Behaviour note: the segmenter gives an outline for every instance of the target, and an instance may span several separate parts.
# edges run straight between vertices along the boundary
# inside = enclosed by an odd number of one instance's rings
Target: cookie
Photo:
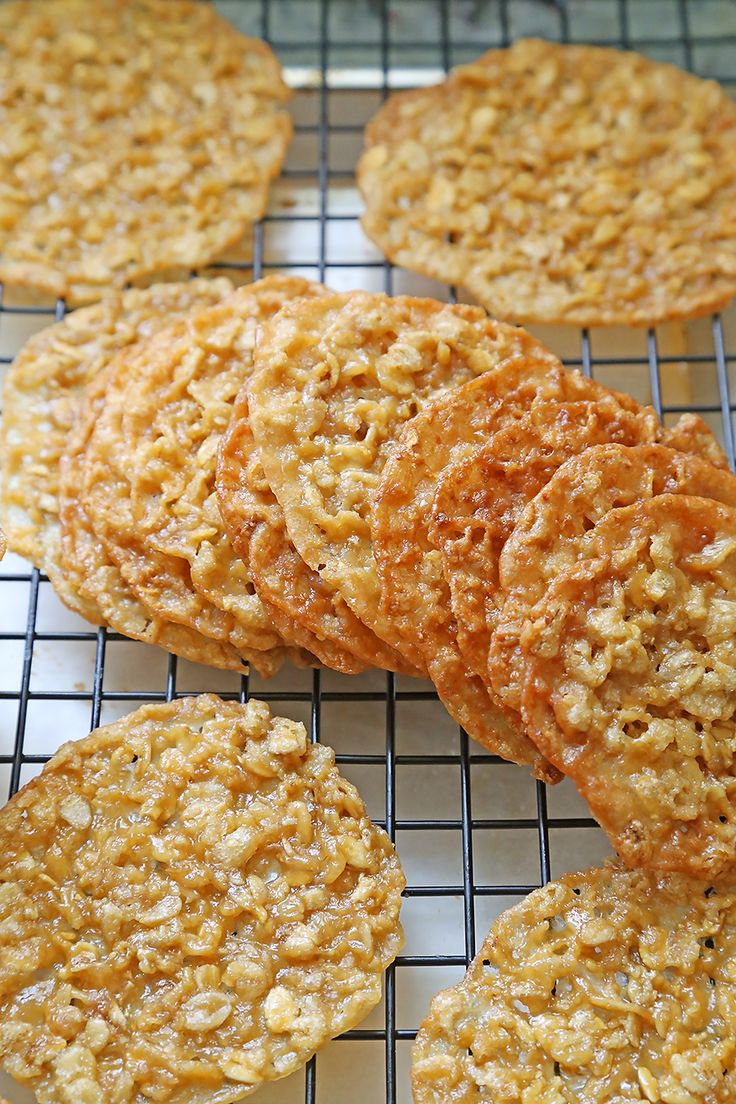
[[[282,509],[268,485],[250,427],[247,394],[244,387],[235,402],[230,423],[220,442],[218,457],[216,485],[219,509],[234,549],[246,563],[258,595],[283,638],[308,650],[328,667],[349,674],[357,673],[370,666],[409,673],[414,671],[399,654],[381,641],[356,617],[339,596],[325,586],[319,575],[305,564],[289,540]]]
[[[691,413],[685,413],[671,426],[667,426],[661,442],[670,448],[700,456],[716,467],[730,470],[728,459],[723,449],[710,429],[699,416]]]
[[[493,634],[489,656],[489,671],[495,692],[510,709],[520,710],[524,657],[519,642],[524,623],[557,574],[589,557],[589,535],[596,524],[612,509],[629,505],[662,494],[684,494],[713,499],[736,509],[736,479],[697,456],[690,456],[659,445],[628,448],[614,444],[597,446],[566,462],[520,515],[499,560],[499,578],[502,591],[502,608]],[[693,437],[667,431],[664,440],[693,444]]]
[[[435,394],[495,368],[507,356],[528,351],[560,363],[524,331],[493,322],[479,308],[442,304],[433,300],[353,292],[293,304],[263,327],[255,355],[256,367],[250,386],[250,419],[268,482],[283,510],[289,535],[301,557],[342,598],[363,623],[394,648],[399,644],[393,624],[379,609],[380,588],[372,551],[370,527],[371,503],[386,458],[401,427]],[[420,670],[423,662],[417,650],[403,649],[407,660]]]
[[[478,1104],[487,1101],[611,1104],[630,1101],[724,1104],[736,1095],[732,964],[736,946],[736,889],[732,883],[715,886],[680,876],[659,877],[610,864],[565,876],[532,893],[497,919],[461,983],[435,996],[413,1047],[412,1082],[415,1104]]]
[[[458,646],[450,594],[443,572],[441,551],[431,544],[429,531],[432,504],[443,469],[468,457],[493,434],[514,425],[530,408],[540,409],[554,403],[602,400],[641,420],[655,433],[658,423],[653,410],[645,410],[627,396],[617,395],[576,372],[568,372],[551,362],[523,355],[503,362],[499,368],[439,397],[405,426],[386,462],[374,503],[372,533],[374,550],[380,576],[382,610],[408,646],[420,652],[445,707],[473,738],[504,758],[531,765],[538,776],[557,781],[560,776],[541,760],[516,715],[503,709],[466,662]]]
[[[246,566],[232,551],[218,510],[214,486],[218,441],[228,422],[236,394],[249,374],[257,326],[286,300],[299,295],[318,294],[322,290],[302,279],[275,276],[242,288],[216,306],[194,314],[116,359],[104,396],[104,410],[94,420],[84,452],[82,492],[69,492],[81,501],[95,531],[131,588],[158,615],[185,624],[214,639],[227,641],[250,659],[254,651],[267,651],[283,644],[253,588]]]
[[[23,0],[0,6],[0,82],[5,90],[3,102],[5,139],[0,155],[0,280],[78,303],[97,299],[110,288],[190,269],[209,262],[240,241],[266,208],[270,180],[278,174],[293,128],[283,105],[289,96],[276,58],[265,43],[243,36],[211,6],[184,0]]]
[[[441,85],[392,94],[369,124],[356,176],[365,202],[364,231],[393,262],[446,283],[464,285],[495,317],[514,321],[582,325],[645,325],[710,313],[724,307],[736,291],[736,105],[719,85],[634,53],[590,46],[521,39],[508,49],[493,49],[473,63],[456,68]]]
[[[0,426],[0,455],[1,459],[0,510],[12,551],[30,560],[48,576],[65,603],[84,615],[60,565],[59,496],[59,463],[79,406],[81,392],[116,352],[147,337],[195,307],[214,304],[232,291],[232,283],[224,278],[161,285],[106,295],[99,303],[76,311],[30,338],[9,367],[3,384],[3,417]]]
[[[571,778],[627,865],[704,877],[714,877],[734,864],[736,823],[732,799],[734,764],[734,697],[736,693],[736,510],[704,498],[667,494],[609,512],[594,528],[589,559],[555,577],[520,639],[526,660],[521,709],[531,738],[551,762]]]
[[[488,683],[488,658],[491,636],[500,612],[499,556],[521,512],[564,461],[597,444],[614,441],[628,446],[658,440],[663,431],[651,409],[636,413],[622,408],[614,396],[602,395],[593,400],[539,405],[496,431],[469,456],[447,466],[439,473],[427,532],[429,543],[441,552],[443,574],[450,591],[458,647],[471,670]]]
[[[70,446],[75,450],[62,457],[60,508],[63,589],[60,596],[73,608],[93,623],[103,625],[125,636],[160,647],[190,661],[246,674],[250,662],[264,678],[276,673],[286,657],[286,648],[274,648],[266,652],[249,651],[241,655],[227,640],[208,637],[189,625],[179,624],[164,613],[155,612],[127,583],[104,543],[98,537],[78,492],[83,454],[76,450],[82,448],[99,414],[104,394],[104,372],[88,388],[87,402],[81,423],[71,434]],[[93,389],[96,393],[95,402],[90,401]]]
[[[332,1037],[357,1024],[380,999],[382,974],[402,945],[399,915],[404,878],[388,835],[371,824],[357,790],[338,773],[331,749],[308,741],[303,725],[272,716],[264,702],[230,703],[205,695],[145,707],[79,741],[64,745],[43,771],[0,812],[0,961],[0,1066],[43,1100],[102,1100],[128,1104],[145,1098],[173,1104],[227,1104],[299,1068]]]

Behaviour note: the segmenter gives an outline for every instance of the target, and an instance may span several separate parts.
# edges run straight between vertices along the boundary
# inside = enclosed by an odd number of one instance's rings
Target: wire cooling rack
[[[306,721],[313,738],[335,746],[342,769],[359,787],[373,816],[395,840],[409,878],[403,916],[408,942],[387,976],[383,1003],[361,1027],[325,1049],[304,1072],[260,1091],[263,1104],[330,1104],[350,1097],[358,1104],[409,1104],[409,1046],[433,993],[458,980],[495,915],[552,876],[595,862],[608,852],[607,844],[568,783],[548,790],[520,769],[487,755],[452,724],[429,685],[374,671],[355,678],[288,668],[268,683],[193,665],[100,629],[95,631],[59,605],[45,576],[10,554],[0,566],[0,801],[34,775],[58,745],[147,702],[205,690],[244,700],[251,693],[269,701],[277,712]],[[267,38],[282,59],[294,90],[295,135],[286,169],[274,189],[269,213],[254,233],[249,259],[216,265],[254,279],[269,270],[291,270],[338,287],[453,296],[453,290],[389,266],[361,234],[353,172],[364,125],[391,89],[436,81],[452,65],[525,34],[630,47],[736,86],[736,4],[731,0],[457,0],[221,0],[218,7],[244,31]],[[691,324],[662,326],[656,331],[535,329],[568,364],[653,404],[666,421],[687,410],[698,411],[718,434],[734,466],[731,388],[736,355],[736,319],[732,312]],[[14,306],[9,295],[0,301],[0,363],[6,364],[28,334],[64,315],[65,305]],[[0,1078],[0,1090],[15,1101],[29,1099]]]

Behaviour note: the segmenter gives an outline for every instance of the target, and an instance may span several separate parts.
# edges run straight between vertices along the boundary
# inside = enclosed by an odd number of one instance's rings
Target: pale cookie
[[[398,639],[394,626],[379,608],[380,587],[372,550],[370,527],[371,504],[387,454],[402,425],[439,392],[494,369],[506,356],[528,352],[560,362],[524,331],[491,321],[479,308],[443,304],[432,300],[354,292],[299,303],[285,309],[261,332],[250,392],[251,424],[268,481],[283,510],[289,535],[302,558],[380,638],[395,647]],[[420,670],[423,662],[417,650],[404,649],[407,660]]]
[[[636,413],[622,408],[614,395],[598,395],[592,400],[569,403],[548,402],[520,415],[515,410],[511,423],[498,420],[500,427],[476,451],[439,471],[427,535],[431,545],[441,551],[443,575],[449,587],[459,649],[474,674],[488,683],[488,655],[491,637],[500,613],[499,556],[523,509],[565,460],[596,444],[611,442],[629,445],[658,441],[663,431],[651,409]]]
[[[733,865],[736,852],[736,816],[733,803],[736,738],[733,715],[736,703],[736,510],[710,500],[683,495],[660,495],[642,503],[610,511],[595,527],[589,558],[557,576],[527,624],[521,641],[526,661],[521,710],[530,735],[542,752],[574,782],[626,864],[711,878]]]
[[[556,575],[590,556],[589,545],[593,528],[609,511],[662,494],[686,494],[713,499],[736,508],[736,479],[729,473],[716,469],[698,456],[691,456],[657,445],[629,448],[613,444],[594,447],[563,465],[517,519],[515,527],[499,558],[499,575],[503,605],[492,639],[489,657],[489,671],[494,689],[506,706],[519,711],[525,659],[519,643],[524,623]],[[680,435],[666,430],[664,440],[693,444],[690,435]]]
[[[3,385],[3,416],[0,425],[0,454],[2,465],[0,511],[12,551],[28,559],[47,574],[65,603],[86,616],[60,565],[59,494],[59,464],[79,406],[82,390],[118,351],[147,337],[195,307],[216,303],[233,290],[230,280],[195,280],[106,295],[99,303],[75,312],[30,338],[9,367]]]
[[[247,394],[243,388],[235,403],[230,423],[219,444],[216,485],[219,508],[232,546],[245,562],[257,592],[271,619],[285,640],[305,648],[327,666],[345,673],[357,673],[370,666],[410,673],[415,673],[401,655],[385,644],[355,616],[340,597],[323,583],[319,575],[305,564],[289,540],[282,510],[267,482],[250,426]]]
[[[270,180],[279,172],[293,128],[283,105],[288,96],[276,58],[264,43],[243,36],[210,5],[181,0],[24,0],[0,5],[0,84],[3,88],[3,142],[0,155],[0,280],[77,302],[98,299],[107,289],[208,263],[241,240],[254,221],[265,213]]]
[[[722,308],[736,292],[736,105],[719,85],[631,52],[523,39],[508,49],[490,51],[471,64],[456,68],[441,85],[393,94],[366,128],[366,148],[356,172],[366,206],[362,224],[367,234],[392,261],[442,281],[465,286],[494,316],[512,321],[600,325],[643,325],[708,313]]]
[[[622,1104],[728,1104],[736,1098],[736,997],[732,971],[736,945],[736,886],[623,870],[613,863],[566,876],[537,890],[497,919],[461,983],[435,996],[412,1049],[412,1085],[416,1104]]]
[[[226,640],[250,659],[254,650],[267,651],[283,643],[253,587],[246,565],[233,553],[217,505],[214,485],[217,447],[230,416],[235,396],[250,372],[257,327],[289,299],[300,295],[319,295],[322,289],[302,279],[274,276],[242,288],[216,306],[190,315],[187,319],[115,359],[101,409],[85,447],[81,499],[92,526],[130,586],[153,611],[219,640]]]
[[[206,695],[146,707],[61,749],[41,773],[0,814],[0,1065],[46,1104],[53,1101],[133,1104],[145,1099],[167,1104],[227,1104],[301,1067],[328,1039],[356,1025],[381,998],[382,974],[402,945],[399,915],[404,876],[388,835],[371,824],[357,790],[338,773],[331,749],[308,741],[303,725],[271,715],[265,703],[228,704]]]
[[[492,434],[512,425],[530,409],[555,403],[585,400],[606,400],[656,432],[658,424],[654,411],[643,409],[629,397],[615,394],[576,372],[568,372],[549,361],[520,356],[436,399],[405,426],[386,462],[373,509],[373,545],[382,588],[381,607],[403,642],[422,656],[439,695],[451,715],[480,743],[503,757],[519,763],[531,764],[537,776],[557,781],[560,776],[541,759],[516,716],[503,710],[490,696],[484,681],[473,673],[458,647],[450,594],[443,572],[441,551],[431,544],[429,531],[433,498],[443,469],[471,455]]]

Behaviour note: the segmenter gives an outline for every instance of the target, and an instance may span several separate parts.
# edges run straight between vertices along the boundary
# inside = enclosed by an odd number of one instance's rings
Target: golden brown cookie
[[[471,64],[457,67],[441,85],[393,94],[370,122],[357,174],[366,207],[362,223],[367,234],[392,261],[450,284],[463,284],[495,317],[512,321],[602,325],[642,325],[709,313],[724,306],[736,292],[736,105],[719,85],[632,52],[523,39],[507,49],[491,50]]]
[[[385,644],[352,613],[343,600],[323,583],[319,575],[305,564],[289,540],[282,510],[267,482],[250,426],[247,393],[244,387],[236,400],[229,426],[219,444],[216,485],[218,504],[230,541],[247,566],[257,592],[275,626],[285,640],[305,648],[327,666],[348,674],[361,672],[367,665],[414,674],[401,655]]]
[[[360,620],[393,647],[398,634],[379,608],[379,583],[372,551],[370,528],[371,504],[385,460],[402,425],[435,394],[495,368],[507,356],[528,351],[560,363],[526,332],[496,323],[477,308],[439,303],[432,300],[354,292],[334,295],[289,306],[263,328],[256,353],[256,368],[250,387],[250,421],[268,481],[283,510],[289,534],[303,560],[337,591]],[[417,650],[405,649],[406,659],[417,668],[423,663]]]
[[[434,997],[413,1049],[412,1082],[415,1104],[473,1104],[527,1101],[544,1104],[606,1104],[676,1102],[684,1104],[728,1104],[736,1095],[736,1041],[733,1024],[736,1005],[731,967],[736,949],[736,888],[733,883],[713,885],[680,876],[659,877],[645,872],[624,870],[613,863],[566,876],[537,890],[497,919],[461,983]]]
[[[3,417],[0,426],[0,455],[2,462],[0,509],[11,549],[31,561],[49,576],[57,592],[70,607],[86,615],[60,566],[59,497],[59,463],[79,406],[82,390],[118,351],[146,338],[195,307],[214,304],[232,291],[232,283],[224,278],[155,285],[147,289],[108,294],[98,303],[75,312],[30,338],[10,365],[3,386]]]
[[[590,556],[589,543],[596,524],[612,509],[630,505],[660,494],[684,494],[713,499],[736,508],[736,478],[701,459],[657,445],[628,448],[619,444],[599,445],[566,462],[520,515],[499,559],[499,575],[503,604],[490,647],[489,670],[494,690],[509,708],[520,710],[524,657],[519,643],[524,623],[556,575]],[[679,436],[680,443],[692,443],[690,436]],[[672,431],[665,432],[665,440],[673,440]]]
[[[532,765],[538,776],[558,781],[559,776],[540,758],[515,714],[503,710],[478,676],[473,673],[458,647],[450,594],[443,572],[441,551],[431,544],[429,531],[433,498],[443,469],[468,457],[493,434],[515,424],[530,408],[542,408],[551,404],[600,399],[632,414],[632,421],[641,418],[654,434],[658,424],[653,411],[641,408],[632,398],[611,392],[577,372],[568,372],[551,362],[521,355],[502,364],[498,369],[440,396],[405,426],[386,462],[374,503],[372,528],[373,546],[382,587],[381,600],[385,616],[390,619],[401,639],[422,655],[443,704],[470,735],[502,757]]]
[[[0,6],[0,65],[5,139],[0,154],[0,280],[78,302],[96,300],[109,288],[176,271],[184,272],[214,259],[237,242],[266,209],[270,180],[279,172],[291,134],[291,122],[282,105],[289,96],[277,60],[265,43],[243,36],[210,5],[181,0],[18,0]]]
[[[699,416],[691,413],[684,413],[673,425],[666,428],[661,443],[670,448],[700,456],[716,467],[730,470],[727,456],[711,430]]]
[[[499,428],[471,454],[439,471],[427,534],[430,544],[442,553],[442,571],[450,591],[458,647],[471,670],[487,684],[490,638],[500,613],[499,556],[520,514],[563,462],[593,445],[609,442],[631,445],[659,440],[663,431],[651,408],[637,413],[623,409],[615,396],[600,394],[592,400],[538,405],[520,416],[515,412],[510,425],[499,419]]]
[[[268,677],[276,673],[285,658],[285,648],[274,648],[267,652],[248,652],[242,655],[225,639],[206,636],[190,625],[179,624],[168,616],[167,609],[157,613],[132,589],[109,554],[108,547],[97,535],[79,493],[86,445],[103,408],[107,373],[104,369],[88,385],[76,425],[70,434],[60,469],[59,515],[61,547],[60,575],[65,582],[60,594],[70,606],[95,624],[101,624],[128,637],[161,647],[174,654],[194,662],[231,670],[243,674],[247,672],[246,662],[251,661],[262,676]]]
[[[531,738],[556,767],[571,777],[627,865],[710,878],[733,866],[736,853],[736,817],[732,799],[735,762],[734,711],[736,685],[736,510],[710,500],[683,495],[661,495],[644,502],[611,511],[596,525],[588,559],[555,577],[520,640],[526,660],[521,709]]]
[[[322,290],[302,279],[275,276],[242,288],[215,307],[198,312],[116,359],[104,396],[103,410],[97,417],[91,404],[90,433],[83,454],[82,492],[76,494],[94,530],[132,590],[159,616],[188,626],[216,640],[229,641],[239,653],[256,662],[253,652],[273,650],[283,643],[254,590],[245,564],[232,551],[217,506],[214,485],[218,441],[228,422],[236,393],[250,372],[257,326],[285,301],[298,295],[317,294]]]
[[[309,742],[303,725],[273,716],[262,701],[241,705],[207,695],[144,707],[80,741],[66,744],[0,814],[0,1066],[43,1100],[136,1102],[146,1098],[166,1104],[227,1104],[298,1068],[332,1037],[357,1024],[380,999],[382,974],[402,945],[399,915],[404,878],[389,837],[371,823],[356,789],[338,773],[332,750]]]

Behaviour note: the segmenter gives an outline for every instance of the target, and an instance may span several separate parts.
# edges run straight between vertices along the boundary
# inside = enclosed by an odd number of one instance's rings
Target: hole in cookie
[[[715,945],[713,937],[709,937],[704,940],[704,946],[709,949],[714,949]]]
[[[559,1062],[555,1061],[553,1067],[554,1075],[558,1077],[562,1075],[561,1074]]]
[[[717,891],[714,886],[709,886],[704,892],[704,897],[709,898],[715,895]]]
[[[363,441],[366,437],[369,431],[369,427],[366,423],[362,422],[356,432],[356,439],[359,441]]]

